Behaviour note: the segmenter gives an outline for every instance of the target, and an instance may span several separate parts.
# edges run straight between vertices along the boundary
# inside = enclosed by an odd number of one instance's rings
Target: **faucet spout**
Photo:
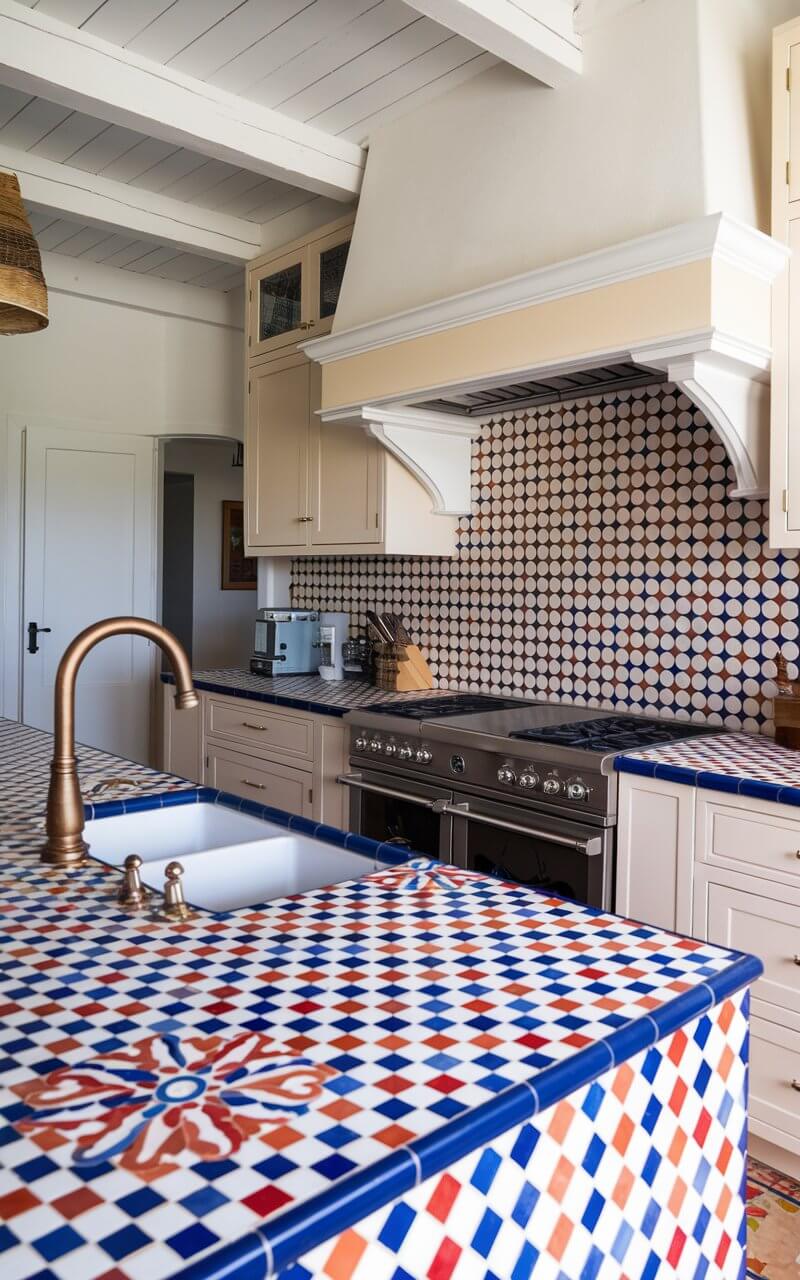
[[[139,635],[157,644],[167,656],[172,666],[176,684],[175,702],[178,709],[197,707],[199,699],[193,685],[189,659],[183,647],[174,635],[158,624],[147,619],[125,616],[104,619],[90,626],[76,636],[64,652],[57,671],[55,687],[54,746],[46,815],[46,841],[40,857],[44,863],[73,867],[84,860],[88,847],[83,839],[84,807],[78,779],[75,751],[75,688],[78,672],[85,657],[96,644],[109,637],[125,634]]]

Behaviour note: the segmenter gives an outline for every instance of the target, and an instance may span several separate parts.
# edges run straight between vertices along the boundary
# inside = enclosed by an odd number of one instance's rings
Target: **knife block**
[[[433,676],[427,663],[417,646],[413,644],[408,645],[383,643],[375,645],[375,681],[377,686],[388,691],[401,692],[429,689],[434,685]]]

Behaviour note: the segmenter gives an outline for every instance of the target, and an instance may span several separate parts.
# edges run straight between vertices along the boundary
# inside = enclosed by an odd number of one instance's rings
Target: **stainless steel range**
[[[350,725],[350,771],[339,780],[351,790],[350,823],[352,830],[378,840],[387,840],[468,868],[480,870],[604,908],[613,906],[617,781],[612,762],[617,754],[720,729],[714,727],[522,699],[466,694],[440,694],[357,709],[345,716]]]

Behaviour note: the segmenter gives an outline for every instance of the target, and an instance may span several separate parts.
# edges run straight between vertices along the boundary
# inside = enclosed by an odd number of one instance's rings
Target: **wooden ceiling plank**
[[[222,21],[225,17],[239,6],[242,0],[177,0],[167,7],[148,25],[129,41],[126,47],[135,53],[164,65],[189,44]]]
[[[272,0],[266,5],[262,0],[245,0],[212,28],[192,41],[170,60],[170,65],[184,73],[205,81],[211,78],[210,73],[224,66],[263,41],[299,14],[313,7],[315,0]]]
[[[78,27],[101,5],[102,0],[38,0],[36,7],[42,12],[57,20],[73,26]]]
[[[562,0],[407,0],[414,9],[550,87],[559,87],[572,81],[582,70],[581,42],[572,25],[571,7]]]
[[[105,0],[104,4],[81,25],[83,30],[97,37],[124,47],[170,6],[171,0],[135,0],[135,4],[129,0]]]
[[[452,37],[438,25],[423,18],[410,24],[373,47],[349,63],[333,71],[306,89],[296,92],[280,104],[280,109],[302,121],[307,122],[407,63],[417,58]]]
[[[57,251],[73,257],[80,257],[88,250],[113,237],[111,232],[94,227],[84,227],[59,245]]]
[[[361,91],[343,100],[321,114],[318,118],[325,128],[337,133],[371,117],[386,107],[403,100],[418,89],[480,56],[481,51],[466,41],[445,34],[441,43],[364,87]]]
[[[401,115],[405,114],[496,65],[499,60],[487,52],[481,52],[452,69],[430,79],[418,89],[408,93],[376,111],[372,111],[348,126],[337,131],[337,135],[363,145],[367,144],[371,132]]]
[[[63,121],[70,113],[68,109],[40,98],[34,98],[18,112],[2,129],[2,137],[3,143],[25,151],[34,147]]]
[[[292,18],[223,64],[204,74],[176,59],[174,65],[192,74],[196,74],[223,89],[249,97],[254,86],[259,84],[270,74],[286,66],[369,10],[377,7],[381,0],[337,0],[336,5],[323,0],[316,0],[313,4],[303,8]]]
[[[132,238],[119,233],[114,233],[109,238],[99,242],[91,248],[86,250],[82,256],[87,259],[97,262],[104,262],[114,254],[129,247],[133,242]]]
[[[303,124],[285,114],[274,112],[167,68],[158,68],[135,54],[56,21],[13,0],[0,0],[0,78],[17,90],[46,98],[67,108],[104,119],[134,135],[154,137],[201,154],[347,202],[360,188],[365,156],[361,147]]]
[[[64,162],[107,128],[103,122],[77,112],[70,112],[61,123],[30,149],[36,154],[55,161]]]
[[[149,169],[137,179],[136,185],[147,191],[172,195],[166,189],[183,179],[190,176],[206,163],[204,156],[185,148],[181,148],[174,151]]]
[[[307,89],[338,69],[351,64],[359,57],[399,31],[418,20],[401,0],[382,0],[360,17],[340,28],[250,87],[248,97],[269,108],[275,108],[301,90]]]
[[[0,85],[0,130],[33,100],[32,96],[5,85]]]
[[[0,166],[18,174],[24,197],[37,205],[65,213],[81,224],[128,231],[138,238],[151,238],[179,249],[202,253],[208,257],[236,263],[254,257],[260,248],[260,236],[254,223],[176,200],[98,175],[82,173],[70,167],[24,152],[18,152],[0,145]]]
[[[163,193],[174,198],[191,201],[226,177],[237,171],[234,167],[223,162],[201,158],[201,163],[169,181],[166,185],[160,188]]]
[[[101,171],[104,177],[127,183],[134,182],[165,159],[174,154],[177,149],[170,144],[154,138],[143,138],[142,140],[111,162]]]

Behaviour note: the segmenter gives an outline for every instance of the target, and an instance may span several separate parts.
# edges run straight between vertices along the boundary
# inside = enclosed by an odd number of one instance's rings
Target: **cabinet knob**
[[[792,1089],[800,1093],[800,1082],[796,1079],[792,1079],[790,1082]]]

